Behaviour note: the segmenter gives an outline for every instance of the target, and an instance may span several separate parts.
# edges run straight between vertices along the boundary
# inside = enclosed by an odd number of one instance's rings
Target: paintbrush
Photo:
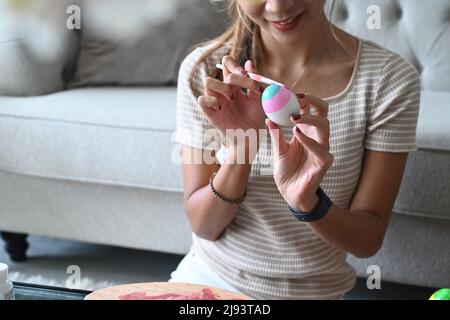
[[[287,88],[285,85],[269,78],[253,73],[248,72],[248,76],[252,79],[256,81],[270,85],[274,85],[273,84],[281,86]],[[222,70],[224,68],[222,64],[216,64],[216,67]]]

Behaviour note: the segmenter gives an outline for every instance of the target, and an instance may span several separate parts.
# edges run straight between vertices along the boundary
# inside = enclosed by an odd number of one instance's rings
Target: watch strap
[[[332,205],[332,202],[322,189],[319,187],[316,192],[319,198],[319,202],[314,209],[308,212],[301,211],[293,208],[289,206],[290,213],[297,219],[304,222],[312,222],[317,221],[323,218],[327,213]]]

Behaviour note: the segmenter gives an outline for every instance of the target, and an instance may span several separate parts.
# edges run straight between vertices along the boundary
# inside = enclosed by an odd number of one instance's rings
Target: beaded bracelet
[[[213,184],[213,180],[217,173],[218,172],[214,172],[211,176],[209,181],[209,185],[211,190],[215,197],[228,204],[237,205],[241,204],[245,199],[247,191],[248,190],[245,190],[244,195],[240,198],[236,200],[232,200],[225,197],[219,193],[217,191],[214,187]]]

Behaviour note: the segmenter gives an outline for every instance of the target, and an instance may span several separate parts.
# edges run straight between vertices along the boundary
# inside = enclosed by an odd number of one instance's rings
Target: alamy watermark
[[[381,288],[381,269],[379,266],[375,265],[371,265],[367,267],[367,269],[366,273],[369,274],[369,275],[366,282],[367,288],[370,290],[375,290],[373,289],[380,290]]]
[[[267,129],[226,129],[224,134],[214,128],[204,130],[200,129],[195,129],[193,133],[189,129],[179,128],[172,135],[172,141],[178,136],[182,138],[187,145],[196,146],[189,149],[189,153],[183,152],[183,147],[179,144],[175,144],[172,149],[171,156],[171,160],[175,165],[186,164],[193,164],[197,165],[204,164],[253,164],[260,163],[260,175],[269,175],[273,173],[273,163],[262,163],[258,153],[264,147],[270,147],[267,143],[269,134]],[[275,137],[280,134],[280,130],[275,129],[273,133]],[[270,149],[265,152],[274,152]]]
[[[366,12],[368,16],[367,20],[366,21],[366,25],[369,30],[377,30],[381,29],[381,9],[379,6],[375,5],[370,5],[369,7],[368,5]]]
[[[71,265],[67,267],[66,272],[66,273],[70,275],[66,280],[65,283],[66,287],[70,289],[81,289],[81,268],[77,265]]]
[[[67,7],[66,12],[68,16],[66,20],[66,27],[70,30],[80,30],[81,28],[81,8],[77,5],[71,5]]]

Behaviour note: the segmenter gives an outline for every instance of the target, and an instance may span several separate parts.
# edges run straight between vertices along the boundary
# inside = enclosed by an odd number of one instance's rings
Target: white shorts
[[[234,292],[241,293],[214,272],[200,256],[200,255],[195,252],[194,246],[191,246],[189,253],[184,257],[177,267],[176,270],[171,273],[169,282],[180,282],[197,284],[219,288]]]
[[[177,267],[176,270],[171,273],[170,278],[167,282],[180,282],[197,284],[219,288],[234,292],[242,293],[236,289],[214,272],[200,256],[195,250],[194,246],[191,246],[189,253],[184,257]],[[343,296],[339,296],[332,299],[339,299],[343,300]]]

